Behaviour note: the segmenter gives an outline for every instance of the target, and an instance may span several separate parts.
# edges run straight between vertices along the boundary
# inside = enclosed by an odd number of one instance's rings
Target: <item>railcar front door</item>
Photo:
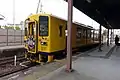
[[[38,26],[38,25],[36,21],[34,21],[30,22],[32,21],[28,22],[28,33],[27,40],[28,48],[28,52],[32,53],[36,53],[38,50],[38,44],[37,46],[38,42],[38,34],[37,36],[38,32],[38,28],[37,30]]]

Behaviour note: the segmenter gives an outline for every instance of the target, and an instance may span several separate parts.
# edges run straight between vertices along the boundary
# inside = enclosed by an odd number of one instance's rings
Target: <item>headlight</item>
[[[41,45],[47,45],[47,42],[41,42]]]

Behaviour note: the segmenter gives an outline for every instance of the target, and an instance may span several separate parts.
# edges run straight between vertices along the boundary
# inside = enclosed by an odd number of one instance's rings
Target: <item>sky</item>
[[[25,20],[30,14],[35,14],[36,12],[37,7],[38,3],[39,0],[15,0],[15,22],[16,24],[20,23],[20,22]],[[42,9],[43,12],[55,15],[61,17],[65,19],[67,19],[67,3],[62,0],[43,0],[41,1],[43,6]],[[4,21],[0,21],[1,26],[2,24],[13,23],[13,0],[1,0],[0,3],[0,14],[4,15],[5,16],[5,20]],[[92,26],[97,29],[99,28],[99,24],[84,14],[80,11],[75,8],[73,8],[73,21],[74,21],[88,25]],[[40,7],[39,10],[40,12]]]

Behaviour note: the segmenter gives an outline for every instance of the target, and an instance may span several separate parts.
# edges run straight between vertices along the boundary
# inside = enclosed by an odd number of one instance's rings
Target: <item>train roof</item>
[[[95,29],[91,26],[87,25],[74,21],[72,22],[75,24],[89,29]],[[50,14],[52,15],[51,16],[58,18],[62,20],[68,21],[66,19],[59,17],[55,15]]]
[[[73,22],[73,23],[79,26],[80,26],[90,29],[95,29],[91,26],[87,25],[74,21]],[[44,15],[48,16],[46,15],[50,16],[49,15],[53,17],[59,18],[59,19],[67,21],[67,20],[61,17],[59,17],[55,15],[51,14],[42,13],[40,14],[32,14],[35,15]]]
[[[91,26],[87,25],[81,23],[75,22],[73,23],[76,24],[89,29],[95,29]]]

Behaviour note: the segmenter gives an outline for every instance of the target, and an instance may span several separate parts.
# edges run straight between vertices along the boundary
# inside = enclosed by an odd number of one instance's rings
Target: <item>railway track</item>
[[[16,61],[17,65],[15,67],[14,64],[14,57],[1,58],[0,61],[0,77],[3,77],[10,74],[23,70],[28,68],[30,67],[26,67],[26,68],[19,65],[20,62],[22,61],[26,61],[26,60],[22,54],[20,57],[19,55],[16,59]]]
[[[5,71],[7,72],[1,72],[0,74],[0,78],[14,73],[27,69],[36,65],[32,65],[27,67],[23,67],[19,65],[19,66],[14,67],[14,66],[10,68],[12,69]]]
[[[17,61],[18,63],[17,63],[17,66],[15,66],[13,64],[14,63],[14,57],[7,57],[7,58],[2,58],[2,59],[0,59],[0,77],[3,77],[16,72],[15,72],[24,71],[25,69],[29,69],[30,67],[36,66],[36,64],[29,64],[29,65],[27,65],[27,67],[24,67],[19,65],[18,64],[20,64],[21,62],[19,62],[19,60],[23,60],[22,62],[24,62],[25,60],[24,60],[25,59],[24,56],[19,56],[17,57]],[[62,61],[60,60],[60,62],[56,60],[55,62],[52,62],[52,63],[57,64],[57,63],[60,63],[61,66],[62,64],[64,65],[66,63],[66,60],[63,59]],[[76,60],[77,58],[73,57],[73,60]],[[3,65],[5,65],[4,67]],[[47,62],[46,65],[47,65]],[[3,66],[3,69],[2,66]],[[8,64],[6,65],[6,64]],[[11,63],[12,63],[12,64]],[[49,64],[49,63],[48,63]],[[9,65],[10,64],[10,65]],[[42,64],[41,64],[42,65]],[[45,64],[44,64],[45,65]],[[1,68],[2,68],[2,69]]]
[[[1,58],[0,61],[0,65],[2,65],[14,62],[14,57],[7,57],[5,58]],[[23,55],[22,56],[18,56],[17,59],[17,61],[24,60],[25,59]]]

